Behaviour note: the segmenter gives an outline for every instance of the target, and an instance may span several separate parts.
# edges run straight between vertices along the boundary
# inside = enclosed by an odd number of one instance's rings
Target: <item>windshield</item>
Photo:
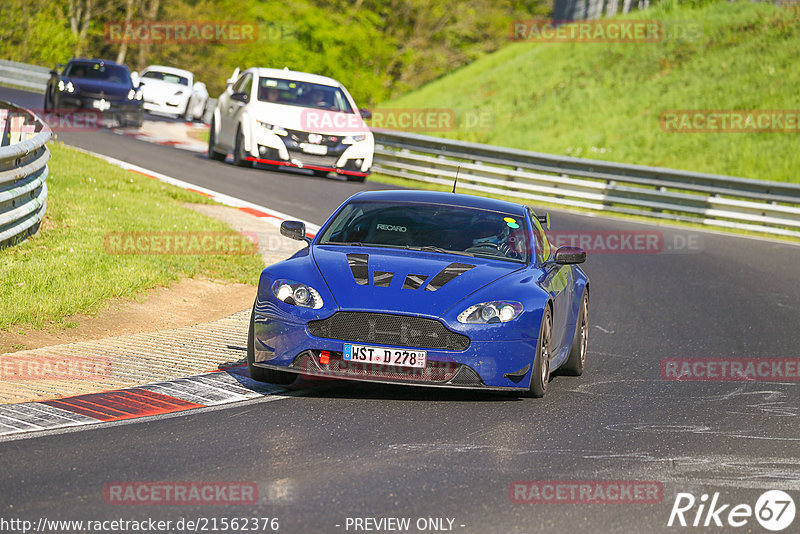
[[[116,65],[106,65],[101,63],[83,62],[70,62],[65,70],[64,76],[74,78],[107,81],[111,83],[116,83],[132,85],[129,72],[126,68]]]
[[[513,214],[466,207],[434,204],[366,202],[354,201],[344,207],[325,229],[318,244],[335,244],[364,245],[461,254],[527,263],[530,251],[524,217]]]
[[[187,86],[189,85],[189,81],[186,77],[174,74],[166,73],[158,71],[148,71],[141,76],[142,79],[160,80],[169,83],[177,84]]]
[[[260,77],[258,91],[258,100],[264,102],[283,104],[337,112],[354,113],[342,90],[337,87],[305,82],[265,77]]]

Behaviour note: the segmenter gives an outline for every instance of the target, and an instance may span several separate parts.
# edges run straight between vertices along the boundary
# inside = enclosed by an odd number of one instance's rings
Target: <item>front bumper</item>
[[[182,115],[186,109],[186,101],[149,101],[145,100],[143,105],[144,109],[150,112],[160,113],[172,115]]]
[[[56,102],[56,109],[72,109],[89,111],[100,114],[104,124],[108,122],[137,123],[141,123],[143,119],[144,115],[143,107],[141,102],[132,101],[108,100],[101,98],[90,96],[83,96],[67,95],[61,94]]]
[[[254,366],[309,375],[363,381],[441,387],[521,391],[529,388],[531,363],[535,352],[535,342],[523,340],[472,340],[464,351],[410,347],[373,343],[378,346],[423,350],[427,351],[427,365],[424,370],[387,365],[356,363],[343,360],[342,354],[346,341],[312,336],[306,323],[295,322],[283,315],[279,317],[255,311],[254,320]],[[320,357],[323,350],[329,353],[327,364]],[[525,374],[513,375],[527,367]],[[370,344],[361,340],[353,343]]]
[[[250,141],[245,147],[248,153],[247,160],[263,164],[326,171],[348,176],[365,177],[370,174],[374,153],[374,141],[371,135],[366,139],[349,144],[344,144],[342,136],[315,134],[288,129],[287,135],[278,135],[257,125],[251,135]],[[314,144],[318,147],[325,147],[325,154],[310,154],[302,147],[309,144]],[[319,135],[322,140],[318,143],[308,143],[309,135]]]

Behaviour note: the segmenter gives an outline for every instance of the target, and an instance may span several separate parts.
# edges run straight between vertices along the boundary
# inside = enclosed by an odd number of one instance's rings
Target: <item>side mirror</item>
[[[305,223],[298,221],[282,221],[280,228],[280,234],[293,240],[304,241],[310,243],[310,239],[306,237]]]
[[[368,120],[372,118],[372,114],[370,110],[364,109],[359,109],[359,112],[362,118],[363,119]]]
[[[563,265],[570,264],[579,264],[585,262],[586,258],[586,253],[584,249],[578,247],[568,246],[562,246],[555,251],[554,258],[555,263]]]
[[[58,70],[54,68],[48,73],[52,76],[59,76],[59,74]]]
[[[247,93],[241,92],[235,92],[230,95],[230,99],[244,103],[247,103],[249,99]]]

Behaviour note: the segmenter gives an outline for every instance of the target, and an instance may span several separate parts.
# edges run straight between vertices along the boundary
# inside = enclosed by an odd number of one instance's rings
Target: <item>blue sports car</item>
[[[281,234],[310,245],[285,261],[267,267],[261,274],[250,323],[247,358],[250,376],[257,381],[287,384],[299,374],[386,383],[526,392],[535,397],[544,396],[552,370],[579,376],[583,372],[586,354],[589,286],[586,274],[576,265],[585,261],[585,251],[572,246],[551,250],[541,223],[548,220],[523,205],[467,195],[420,191],[358,192],[339,207],[312,240],[301,221],[283,221]]]

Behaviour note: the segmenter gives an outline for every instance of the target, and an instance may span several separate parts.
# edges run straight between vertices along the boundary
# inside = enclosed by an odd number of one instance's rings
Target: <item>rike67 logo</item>
[[[709,501],[709,494],[703,494],[698,500],[692,493],[677,493],[667,525],[667,526],[696,527],[727,527],[738,528],[749,524],[753,517],[764,528],[771,531],[781,531],[789,527],[793,523],[796,512],[795,502],[788,493],[778,490],[770,490],[759,496],[754,506],[744,503],[738,504],[724,503],[720,498],[720,492],[715,492]]]

